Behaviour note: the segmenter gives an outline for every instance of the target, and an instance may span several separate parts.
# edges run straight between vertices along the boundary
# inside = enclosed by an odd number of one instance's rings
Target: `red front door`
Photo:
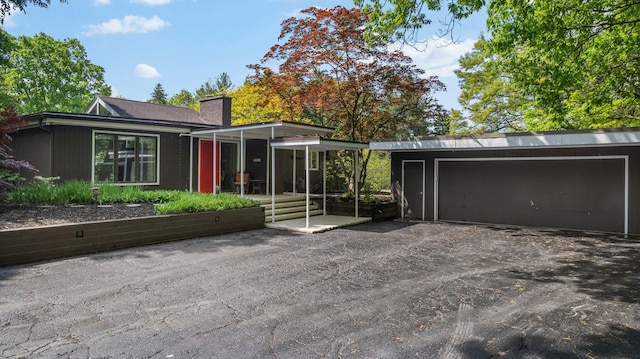
[[[212,193],[213,189],[213,141],[207,140],[200,140],[199,153],[199,192]],[[217,157],[216,164],[216,175],[217,173],[216,185],[220,187],[220,142],[216,142],[216,148]]]

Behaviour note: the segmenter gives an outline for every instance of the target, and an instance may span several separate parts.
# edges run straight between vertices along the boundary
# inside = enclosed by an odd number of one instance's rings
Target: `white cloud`
[[[135,73],[137,77],[144,78],[156,78],[161,76],[159,72],[153,67],[149,65],[145,64],[138,64],[135,68]]]
[[[159,6],[168,4],[172,2],[174,0],[131,0],[132,3],[140,3],[145,5],[154,6]]]
[[[459,68],[459,58],[473,49],[476,40],[471,39],[467,39],[460,42],[451,43],[444,39],[432,39],[425,46],[416,48],[406,46],[402,49],[405,54],[413,59],[414,63],[419,67],[425,70],[425,75],[430,76],[434,75],[440,78],[455,76],[454,71]]]
[[[94,5],[98,5],[99,6],[104,5],[108,5],[110,4],[110,0],[93,0]]]
[[[16,26],[16,24],[14,20],[13,21],[12,16],[10,13],[7,17],[6,15],[3,21],[3,27],[11,27]]]
[[[84,26],[89,29],[84,34],[90,36],[96,34],[117,34],[140,33],[146,33],[152,31],[156,31],[172,24],[163,20],[156,16],[148,18],[137,16],[129,15],[121,19],[110,19],[109,21],[96,25],[90,25]]]

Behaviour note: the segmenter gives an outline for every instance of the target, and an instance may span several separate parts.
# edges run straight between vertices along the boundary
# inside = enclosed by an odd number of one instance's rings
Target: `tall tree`
[[[35,6],[46,8],[50,5],[51,0],[0,0],[0,24],[3,24],[5,17],[10,15],[13,11],[17,10],[25,13],[25,8],[28,4],[32,4]],[[68,0],[60,0],[61,3],[66,3]]]
[[[162,84],[158,83],[154,88],[151,94],[151,98],[147,101],[149,102],[159,104],[167,104],[168,102],[167,95],[163,88]]]
[[[540,126],[548,128],[585,128],[617,126],[635,126],[640,124],[640,33],[640,2],[631,0],[567,0],[560,2],[549,0],[538,0],[531,2],[522,0],[515,2],[490,2],[488,26],[492,36],[490,44],[495,52],[502,56],[516,86],[535,98]]]
[[[233,84],[228,74],[225,72],[220,75],[213,81],[209,78],[203,85],[196,89],[194,98],[197,100],[200,100],[209,96],[213,96],[225,94],[233,89]]]
[[[168,103],[174,106],[193,108],[195,109],[197,107],[197,103],[192,94],[187,89],[182,89],[180,92],[172,96],[168,101]]]
[[[568,0],[559,2],[554,0],[516,0],[512,1],[452,0],[446,5],[453,20],[461,19],[487,5],[489,45],[492,52],[500,57],[504,71],[523,95],[534,100],[524,113],[527,127],[535,129],[585,128],[640,125],[640,49],[640,2],[633,0]],[[440,9],[444,2],[440,0],[355,0],[368,13],[367,34],[372,38],[401,38],[428,23],[427,16],[431,11]]]
[[[437,19],[442,26],[438,35],[443,36],[448,35],[453,29],[458,20],[466,18],[484,7],[486,0],[442,0],[354,0],[354,4],[362,9],[368,16],[364,35],[367,42],[372,43],[376,41],[398,41],[415,42],[418,29],[426,25],[432,24],[436,13],[446,8],[449,14],[444,18]]]
[[[233,98],[232,107],[232,125],[239,125],[266,122],[281,120],[284,116],[283,104],[278,96],[270,93],[266,87],[254,84],[248,81],[243,85],[232,91],[228,95]]]
[[[15,40],[15,46],[9,53],[9,65],[0,69],[0,77],[9,95],[14,102],[19,113],[29,113],[41,111],[57,111],[82,112],[95,95],[109,95],[111,90],[104,80],[104,69],[91,63],[87,58],[86,50],[77,39],[67,39],[63,41],[58,41],[42,33],[31,37],[21,36]]]
[[[500,132],[524,130],[526,126],[523,122],[523,110],[527,102],[514,85],[511,78],[505,72],[499,57],[491,52],[487,45],[487,40],[482,36],[474,45],[474,49],[459,59],[460,68],[455,72],[459,80],[461,91],[459,101],[465,111],[469,113],[469,120],[478,126],[478,132]]]
[[[214,91],[218,94],[225,94],[232,90],[234,86],[229,75],[225,72],[224,72],[216,78],[215,83],[215,87],[216,87]]]
[[[279,38],[283,43],[274,45],[263,58],[261,64],[251,65],[255,72],[254,77],[259,85],[264,86],[282,99],[285,106],[286,115],[291,119],[301,116],[309,118],[316,124],[336,128],[334,138],[355,141],[367,141],[375,138],[413,134],[421,135],[430,133],[435,114],[441,110],[432,93],[445,87],[436,77],[425,77],[424,72],[413,64],[411,59],[399,51],[390,51],[384,42],[378,42],[373,46],[367,46],[362,37],[366,17],[358,8],[348,9],[341,7],[330,9],[311,8],[301,11],[301,17],[284,20]],[[360,176],[360,187],[365,178],[370,152],[363,157]],[[265,65],[272,61],[279,64],[277,72]],[[355,173],[345,178],[355,178]],[[344,166],[345,175],[349,167]]]

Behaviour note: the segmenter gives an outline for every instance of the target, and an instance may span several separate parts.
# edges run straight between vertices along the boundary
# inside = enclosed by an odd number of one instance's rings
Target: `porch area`
[[[369,222],[371,221],[371,217],[360,217],[329,215],[315,203],[310,203],[308,222],[307,221],[307,198],[305,194],[284,193],[273,196],[271,195],[244,195],[252,200],[259,201],[265,210],[265,227],[286,230],[302,233],[319,233],[338,228]],[[319,197],[315,199],[321,202],[323,197]],[[275,210],[271,209],[273,204],[275,204]],[[271,220],[275,214],[275,221]]]

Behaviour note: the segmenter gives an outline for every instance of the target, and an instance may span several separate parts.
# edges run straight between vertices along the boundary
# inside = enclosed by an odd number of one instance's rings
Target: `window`
[[[100,182],[150,184],[158,184],[158,149],[159,137],[155,135],[147,135],[101,132],[94,131],[93,142],[94,159],[93,164],[93,182]]]
[[[312,170],[318,170],[319,168],[319,152],[317,151],[309,151],[309,169]]]

